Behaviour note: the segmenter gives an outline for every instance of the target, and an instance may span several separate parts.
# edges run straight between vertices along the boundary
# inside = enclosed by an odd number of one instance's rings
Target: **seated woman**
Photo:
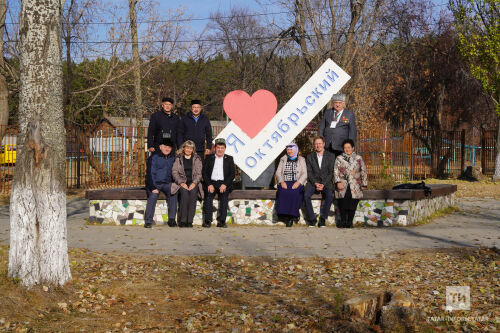
[[[278,185],[276,197],[276,209],[279,219],[284,221],[287,227],[291,227],[293,223],[299,221],[300,213],[299,211],[302,204],[304,185],[307,179],[307,172],[306,161],[302,156],[298,156],[298,147],[296,143],[291,143],[286,146],[286,154],[281,158],[275,174],[277,183]]]
[[[367,189],[367,173],[365,164],[361,156],[354,153],[355,142],[350,139],[345,139],[342,145],[344,152],[336,158],[334,169],[335,197],[337,198],[340,212],[340,222],[338,227],[343,228],[352,228],[354,215],[359,201],[363,196],[362,190]]]
[[[172,175],[174,182],[180,186],[179,191],[179,202],[178,223],[179,227],[192,227],[194,217],[196,208],[196,203],[198,192],[198,188],[202,178],[202,160],[195,152],[195,145],[193,141],[187,140],[177,152],[178,155],[175,160],[172,171]]]

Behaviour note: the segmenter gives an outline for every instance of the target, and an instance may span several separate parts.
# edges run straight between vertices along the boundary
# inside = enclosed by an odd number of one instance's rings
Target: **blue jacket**
[[[207,116],[202,113],[201,112],[196,123],[194,119],[192,112],[189,112],[181,118],[181,124],[179,127],[179,136],[181,139],[182,143],[188,140],[192,140],[195,144],[197,153],[205,150],[205,141],[206,143],[206,149],[211,149],[212,145],[212,128],[209,120]]]
[[[167,156],[163,155],[160,150],[160,152],[152,154],[148,159],[147,162],[146,187],[151,191],[158,188],[160,184],[165,184],[172,183],[172,169],[175,158],[175,154],[173,152]]]

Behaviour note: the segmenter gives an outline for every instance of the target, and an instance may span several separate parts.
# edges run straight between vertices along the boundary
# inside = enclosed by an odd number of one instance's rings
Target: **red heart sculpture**
[[[251,97],[244,91],[238,90],[228,93],[224,99],[223,104],[224,111],[233,122],[244,132],[251,138],[254,138],[268,123],[272,119],[276,113],[277,107],[277,100],[273,93],[263,89],[256,91]]]

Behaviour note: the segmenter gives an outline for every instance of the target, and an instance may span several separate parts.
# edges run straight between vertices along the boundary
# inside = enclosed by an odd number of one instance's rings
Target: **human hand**
[[[188,190],[188,187],[186,183],[181,183],[180,186],[185,189]]]
[[[147,150],[150,152],[154,152],[155,150],[155,148],[153,147],[151,147]]]
[[[154,189],[152,192],[152,193],[157,194],[159,194],[159,190],[158,189]]]
[[[292,186],[292,189],[297,189],[300,185],[300,183],[296,181]]]
[[[196,186],[196,184],[192,183],[191,183],[188,188],[189,191],[193,190]]]
[[[344,188],[343,184],[340,182],[338,182],[337,185],[337,189],[340,191],[342,191]]]
[[[219,189],[220,193],[224,193],[226,190],[226,185],[224,184],[222,184]]]
[[[209,185],[208,188],[209,193],[214,193],[215,189],[213,185]]]
[[[205,151],[205,155],[208,155],[212,152],[211,151],[210,149],[206,149]]]
[[[287,189],[287,186],[285,182],[281,182],[280,184],[283,189]]]

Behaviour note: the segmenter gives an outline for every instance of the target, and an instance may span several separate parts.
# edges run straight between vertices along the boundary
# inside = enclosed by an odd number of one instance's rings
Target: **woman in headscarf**
[[[299,150],[296,143],[290,143],[286,148],[286,154],[280,160],[276,173],[277,188],[276,201],[276,209],[279,219],[285,222],[287,227],[291,227],[294,222],[298,222],[300,215],[299,211],[302,204],[303,196],[303,190],[307,177],[307,170],[305,158],[298,155]]]
[[[334,169],[335,197],[337,198],[340,212],[340,222],[338,227],[343,228],[352,228],[354,215],[359,201],[363,196],[363,192],[367,187],[367,172],[365,164],[361,156],[354,152],[355,143],[350,139],[345,139],[342,145],[344,152],[336,158]]]

